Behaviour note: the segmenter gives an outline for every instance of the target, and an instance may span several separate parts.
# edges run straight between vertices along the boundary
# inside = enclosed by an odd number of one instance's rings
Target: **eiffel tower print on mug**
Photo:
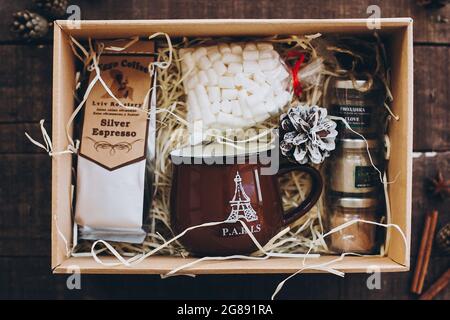
[[[250,199],[245,192],[242,185],[242,180],[239,174],[238,170],[234,179],[235,185],[235,190],[233,198],[229,202],[231,207],[231,211],[226,221],[233,222],[237,222],[240,218],[244,219],[248,222],[258,221],[258,217],[256,213],[251,204]]]

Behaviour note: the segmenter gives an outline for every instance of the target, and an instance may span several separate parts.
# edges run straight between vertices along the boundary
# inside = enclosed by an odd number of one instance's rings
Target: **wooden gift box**
[[[65,128],[74,106],[73,93],[75,82],[75,59],[69,41],[69,35],[77,39],[98,38],[120,38],[136,36],[147,36],[157,32],[165,32],[172,36],[260,36],[321,33],[358,34],[369,34],[374,31],[368,28],[366,19],[308,19],[304,20],[132,20],[110,21],[56,21],[54,29],[53,105],[53,140],[54,150],[64,150],[68,144]],[[406,248],[399,233],[391,229],[387,245],[388,249],[386,257],[347,257],[332,266],[345,272],[365,272],[371,268],[377,267],[383,272],[409,271],[410,256],[413,125],[413,49],[412,18],[387,18],[381,20],[381,27],[378,31],[386,44],[386,50],[392,66],[392,92],[394,99],[392,106],[393,112],[400,116],[400,121],[392,121],[389,130],[392,152],[388,167],[388,175],[391,180],[398,175],[396,182],[388,186],[392,218],[391,222],[398,225],[406,235],[408,244]],[[162,274],[193,260],[167,256],[154,256],[133,267],[106,267],[95,262],[93,258],[66,257],[67,246],[59,232],[68,240],[72,239],[73,223],[71,215],[71,155],[54,156],[52,162],[52,268],[55,273],[69,273],[76,265],[82,273],[111,274]],[[302,267],[302,259],[271,258],[263,261],[241,260],[203,262],[186,271],[191,274],[275,273],[293,273]],[[319,264],[335,258],[335,256],[323,256],[318,259],[308,259],[308,264]],[[105,261],[112,262],[116,258],[104,256]],[[318,272],[313,269],[305,272]]]

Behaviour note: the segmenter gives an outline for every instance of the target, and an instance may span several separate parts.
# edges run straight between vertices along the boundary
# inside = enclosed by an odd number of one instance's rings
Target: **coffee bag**
[[[75,220],[79,226],[80,238],[92,240],[97,239],[135,243],[143,243],[146,233],[143,227],[143,220],[145,216],[144,195],[150,190],[145,184],[151,185],[151,163],[154,157],[155,123],[154,117],[155,103],[155,90],[149,90],[153,83],[149,68],[153,61],[154,43],[146,41],[137,43],[123,50],[116,50],[120,43],[100,43],[103,50],[98,63],[101,76],[107,88],[98,81],[92,89],[85,105],[80,137],[81,142],[77,165]],[[91,82],[96,75],[94,69],[89,76]]]

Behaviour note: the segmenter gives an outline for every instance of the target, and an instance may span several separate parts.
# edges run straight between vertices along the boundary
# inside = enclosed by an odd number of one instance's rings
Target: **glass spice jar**
[[[331,241],[330,247],[332,251],[340,253],[345,252],[352,252],[366,254],[373,253],[376,243],[376,225],[358,222],[330,235]],[[346,197],[334,199],[331,205],[330,230],[350,221],[357,219],[376,222],[379,217],[377,213],[378,207],[378,201],[374,198],[355,198]]]
[[[383,105],[385,98],[383,90],[378,86],[373,85],[368,89],[369,83],[365,80],[356,80],[340,79],[335,81],[331,87],[330,98],[330,114],[336,116],[344,118],[352,129],[367,138],[376,138],[380,132],[382,116],[384,113]],[[346,138],[354,138],[359,137],[345,126],[343,122],[339,122],[337,129],[341,137]]]
[[[360,139],[342,139],[337,142],[336,149],[329,163],[329,170],[328,174],[329,178],[329,187],[333,193],[352,194],[363,194],[376,192],[381,184],[378,173],[372,165],[368,154],[365,141]],[[378,164],[378,148],[379,144],[377,140],[367,140],[367,144],[375,166]]]

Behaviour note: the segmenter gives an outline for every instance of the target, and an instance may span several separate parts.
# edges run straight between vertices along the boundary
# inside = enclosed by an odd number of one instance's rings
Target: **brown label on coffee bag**
[[[144,101],[151,85],[148,67],[152,60],[152,56],[120,55],[102,55],[99,64],[103,79],[114,95],[126,108],[122,106],[114,99],[110,95],[99,81],[94,86],[86,102],[80,150],[80,155],[109,170],[113,170],[144,159],[146,155],[146,149],[148,129],[148,102],[144,106]],[[95,72],[92,72],[90,82],[95,76]]]

